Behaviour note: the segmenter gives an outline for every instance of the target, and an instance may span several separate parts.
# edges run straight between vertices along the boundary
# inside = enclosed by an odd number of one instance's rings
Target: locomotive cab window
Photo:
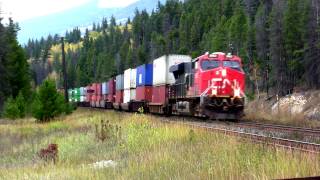
[[[228,67],[239,71],[243,71],[241,69],[241,66],[239,62],[237,61],[223,61],[223,65],[224,67]]]
[[[201,66],[202,70],[209,70],[217,68],[220,66],[220,62],[216,60],[204,60],[203,62],[202,60]]]

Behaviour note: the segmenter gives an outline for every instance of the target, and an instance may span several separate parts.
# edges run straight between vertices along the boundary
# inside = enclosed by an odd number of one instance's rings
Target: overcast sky
[[[67,10],[84,4],[91,1],[97,1],[97,5],[102,8],[124,7],[139,0],[0,0],[0,8],[2,13],[1,17],[6,17],[10,16],[14,18],[15,21],[21,21],[29,19],[40,16],[44,16]]]

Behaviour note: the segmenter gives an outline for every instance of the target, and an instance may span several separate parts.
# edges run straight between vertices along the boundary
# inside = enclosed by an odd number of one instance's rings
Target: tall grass
[[[5,149],[0,148],[0,179],[264,179],[298,177],[320,175],[320,157],[312,155],[252,144],[234,137],[230,137],[202,130],[194,129],[180,125],[166,124],[160,122],[151,116],[134,114],[128,114],[109,111],[95,111],[82,109],[60,121],[44,124],[35,124],[30,121],[20,124],[0,125],[1,130],[4,126],[10,130],[0,134],[0,143]],[[113,124],[122,127],[121,137],[115,136],[102,142],[95,139],[95,124],[99,123],[101,119],[108,120]],[[59,145],[59,160],[57,164],[47,164],[38,159],[36,154],[39,149],[44,147],[49,143],[55,143]],[[101,169],[95,169],[87,165],[102,160],[114,160],[118,166]],[[27,128],[26,133],[20,130]],[[10,140],[19,142],[13,144]]]

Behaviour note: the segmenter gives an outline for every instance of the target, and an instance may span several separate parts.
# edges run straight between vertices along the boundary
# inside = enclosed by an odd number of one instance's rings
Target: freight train
[[[83,87],[68,90],[69,94],[69,101],[77,104],[81,106],[96,108],[113,109],[133,112],[142,111],[156,114],[206,117],[212,119],[239,119],[243,114],[245,102],[245,74],[243,70],[241,58],[229,53],[216,52],[214,53],[207,53],[194,59],[186,55],[166,55],[154,60],[151,64],[145,64],[133,69],[126,69],[124,73],[110,79],[106,82],[96,83]]]

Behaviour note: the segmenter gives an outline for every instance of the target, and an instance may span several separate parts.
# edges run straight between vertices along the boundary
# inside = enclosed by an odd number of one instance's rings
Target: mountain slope
[[[101,22],[102,17],[111,17],[113,14],[117,20],[126,19],[124,18],[133,17],[135,9],[139,9],[140,10],[145,9],[149,12],[156,8],[158,1],[152,0],[140,0],[126,7],[122,8],[99,8],[96,1],[91,2],[68,11],[42,17],[40,17],[24,21],[19,24],[21,29],[18,35],[19,43],[24,44],[31,38],[38,39],[49,34],[61,34],[65,32],[65,31],[74,27],[86,27],[90,26],[94,22]],[[163,3],[167,0],[158,0]]]

